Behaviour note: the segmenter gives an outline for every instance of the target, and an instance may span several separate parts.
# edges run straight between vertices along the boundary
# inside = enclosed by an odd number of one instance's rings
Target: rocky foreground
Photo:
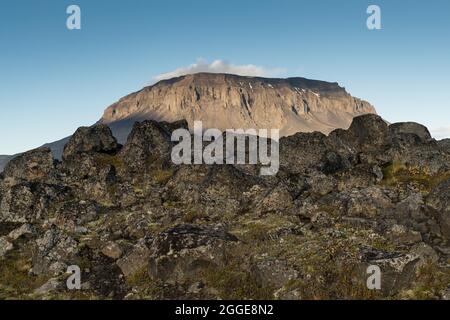
[[[41,148],[25,153],[9,162],[0,178],[0,298],[69,299],[354,299],[398,298],[413,299],[448,299],[450,295],[450,144],[432,139],[426,127],[413,123],[387,124],[375,114],[356,117],[348,130],[337,129],[328,136],[320,133],[298,133],[280,140],[280,170],[276,176],[258,176],[258,166],[205,165],[175,166],[170,160],[170,131],[188,124],[183,121],[169,124],[150,121],[136,123],[126,143],[120,146],[106,125],[78,129],[64,149],[62,161],[54,160],[49,149]],[[368,265],[378,265],[382,271],[382,290],[369,290],[366,286]],[[66,268],[77,264],[82,270],[82,290],[68,290]]]

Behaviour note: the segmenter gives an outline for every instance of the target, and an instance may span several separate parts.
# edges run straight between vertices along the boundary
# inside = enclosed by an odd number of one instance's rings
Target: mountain
[[[197,73],[162,81],[126,96],[107,108],[99,122],[109,126],[120,144],[124,144],[135,122],[149,119],[172,122],[183,119],[187,120],[191,129],[194,120],[203,120],[203,128],[217,128],[222,130],[237,128],[272,129],[279,128],[281,136],[287,136],[299,132],[309,132],[318,131],[326,134],[337,128],[348,128],[354,116],[370,113],[376,113],[374,107],[367,102],[352,96],[336,83],[298,78],[279,79],[241,76],[229,74]],[[52,151],[55,158],[60,159],[65,145],[70,137],[46,144]],[[0,173],[9,160],[15,156],[0,156]]]
[[[106,109],[100,123],[107,124],[121,143],[125,142],[134,122],[150,119],[170,122],[185,119],[192,130],[194,120],[202,120],[204,128],[217,128],[222,130],[236,128],[272,129],[277,127],[283,137],[299,132],[309,132],[318,131],[326,134],[337,128],[348,128],[353,118],[359,115],[376,112],[374,108],[367,102],[352,96],[336,83],[297,78],[278,79],[242,76],[227,74],[197,73],[162,81],[124,97]]]
[[[347,130],[337,129],[327,135],[320,133],[299,133],[279,139],[279,171],[273,176],[259,176],[259,165],[176,165],[170,160],[174,144],[170,138],[172,130],[187,127],[187,122],[166,123],[149,120],[135,123],[126,144],[118,144],[109,127],[103,124],[79,128],[68,141],[61,161],[54,162],[50,148],[39,148],[22,154],[9,162],[0,178],[0,299],[169,299],[182,300],[211,299],[215,300],[298,299],[449,299],[450,292],[450,145],[433,140],[427,128],[417,123],[397,123],[389,125],[378,115],[368,114],[355,117]],[[67,290],[67,267],[76,265],[81,268],[82,291]],[[369,290],[367,282],[375,265],[382,270],[380,290]]]

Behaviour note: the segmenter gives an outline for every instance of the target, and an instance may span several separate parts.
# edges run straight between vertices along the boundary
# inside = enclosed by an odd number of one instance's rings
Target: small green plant
[[[157,183],[162,185],[167,183],[172,176],[173,174],[172,170],[169,170],[157,169],[153,171],[152,170],[151,176],[153,180]]]
[[[382,183],[388,186],[396,186],[406,184],[415,184],[419,186],[422,191],[428,192],[436,186],[450,178],[450,172],[447,172],[434,175],[431,175],[425,168],[409,167],[402,163],[395,160],[393,163],[383,168],[383,172],[384,176]]]
[[[48,279],[41,276],[31,276],[28,272],[31,267],[31,259],[28,255],[22,254],[16,250],[9,253],[0,264],[0,299],[16,298],[18,299],[27,298],[28,294],[43,285]]]
[[[220,296],[222,299],[233,300],[268,300],[273,299],[273,288],[259,284],[254,274],[247,270],[243,270],[236,261],[233,261],[222,267],[209,267],[201,273],[208,286],[216,288],[220,292]]]
[[[118,155],[100,154],[96,154],[95,159],[95,160],[98,164],[102,166],[106,166],[110,165],[115,167],[116,170],[121,170],[123,169],[125,165],[122,159],[117,156]]]

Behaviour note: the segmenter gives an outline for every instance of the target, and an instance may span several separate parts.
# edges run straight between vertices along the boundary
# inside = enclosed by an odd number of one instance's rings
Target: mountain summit
[[[186,119],[192,130],[194,121],[202,121],[204,128],[217,128],[222,130],[236,128],[272,129],[277,127],[283,137],[299,132],[308,132],[319,131],[327,134],[337,128],[348,128],[354,116],[370,113],[376,113],[374,107],[367,102],[352,96],[336,83],[298,78],[279,79],[241,76],[229,74],[197,73],[162,81],[126,96],[106,109],[100,123],[107,124],[121,143],[125,142],[134,122],[148,119],[171,122]]]

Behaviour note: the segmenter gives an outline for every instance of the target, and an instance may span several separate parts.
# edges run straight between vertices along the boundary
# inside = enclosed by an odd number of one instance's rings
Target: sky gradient
[[[385,1],[348,0],[344,1],[324,0],[309,1],[227,0],[158,1],[140,0],[119,1],[95,0],[73,0],[5,1],[0,4],[0,154],[11,154],[27,150],[72,134],[79,126],[92,124],[100,118],[105,108],[123,96],[151,83],[156,76],[194,63],[201,58],[210,62],[220,59],[236,65],[254,65],[277,71],[279,77],[297,76],[338,82],[353,95],[371,102],[382,117],[391,122],[414,121],[427,125],[439,138],[450,135],[450,0],[413,1],[407,0]],[[82,14],[82,29],[70,31],[66,27],[66,8],[72,4],[80,5]],[[382,12],[382,30],[371,31],[366,28],[367,8],[371,4],[380,5]]]

